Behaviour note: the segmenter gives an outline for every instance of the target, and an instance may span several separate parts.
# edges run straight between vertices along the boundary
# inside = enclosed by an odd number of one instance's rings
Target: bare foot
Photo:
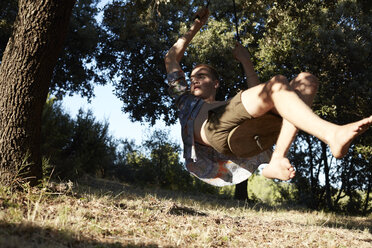
[[[332,153],[335,158],[340,158],[344,157],[347,153],[351,143],[355,138],[363,133],[371,126],[372,122],[372,116],[369,117],[356,122],[344,125],[339,127],[333,135],[333,138],[330,139],[329,143]]]
[[[286,181],[292,179],[295,175],[295,171],[293,167],[290,163],[288,159],[284,157],[272,157],[269,164],[263,170],[261,174],[267,178],[272,179],[278,179]]]

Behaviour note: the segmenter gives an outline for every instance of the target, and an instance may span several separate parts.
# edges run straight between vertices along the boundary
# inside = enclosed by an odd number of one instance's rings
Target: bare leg
[[[289,180],[295,176],[295,171],[286,156],[291,145],[296,135],[298,130],[293,124],[289,122],[285,119],[283,119],[283,124],[278,139],[276,143],[276,148],[274,152],[270,161],[269,165],[264,168],[262,172],[263,175],[268,178],[274,178],[284,180]],[[303,101],[309,106],[311,106],[317,91],[318,85],[318,79],[310,73],[301,73],[290,82],[291,87],[295,90]],[[274,109],[275,113],[277,111]]]
[[[299,97],[288,83],[287,79],[283,76],[279,75],[274,77],[266,83],[251,88],[243,92],[242,97],[243,104],[248,112],[254,117],[260,116],[273,109],[277,110],[280,115],[294,126],[310,134],[315,136],[329,145],[333,154],[337,158],[343,157],[346,154],[352,140],[358,135],[364,132],[372,123],[372,116],[363,120],[342,126],[331,123],[322,119],[312,112],[309,106],[303,101]]]

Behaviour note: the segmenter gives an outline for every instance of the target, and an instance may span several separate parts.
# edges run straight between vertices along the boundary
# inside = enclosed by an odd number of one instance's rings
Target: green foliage
[[[318,96],[315,100],[314,109],[318,115],[328,120],[342,124],[371,115],[372,77],[372,10],[370,1],[362,0],[323,1],[274,1],[270,0],[248,1],[236,0],[240,40],[251,52],[256,69],[262,82],[279,73],[291,78],[301,71],[309,71],[319,77],[321,83]],[[158,1],[146,0],[112,1],[103,8],[102,24],[97,19],[99,0],[77,1],[71,20],[70,30],[65,49],[55,70],[51,90],[59,97],[75,91],[90,98],[94,82],[104,84],[112,79],[116,89],[116,94],[123,102],[123,110],[130,114],[132,120],[154,122],[158,119],[174,124],[176,111],[167,92],[163,59],[166,52],[190,24],[196,8],[205,4],[205,1]],[[121,178],[172,188],[197,188],[204,185],[187,175],[176,155],[180,151],[170,142],[160,142],[164,137],[148,140],[140,148],[127,141],[121,144],[122,150],[118,153],[114,152],[116,145],[107,133],[107,124],[96,123],[91,112],[78,114],[76,121],[66,115],[57,103],[49,103],[44,111],[43,142],[43,152],[56,167],[56,175],[63,177],[77,176],[84,172],[106,174],[107,168],[113,163]],[[299,191],[292,191],[297,202],[316,209],[323,208],[367,212],[371,209],[366,196],[370,190],[372,182],[372,132],[368,131],[354,142],[344,160],[335,160],[328,150],[323,150],[320,141],[301,133],[291,149],[290,158],[297,170],[297,176],[293,181]],[[217,0],[210,3],[211,16],[208,23],[192,42],[182,63],[186,74],[197,63],[209,63],[221,72],[221,85],[218,98],[224,99],[233,95],[239,89],[245,88],[244,78],[238,65],[231,56],[235,33],[232,1]],[[0,55],[4,51],[17,11],[17,1],[2,1],[0,3]],[[322,177],[326,169],[330,169],[326,186]],[[348,207],[340,207],[342,199],[348,199]],[[327,196],[332,199],[332,204],[325,204]],[[360,197],[355,192],[365,192],[365,196]]]
[[[75,120],[70,118],[68,114],[64,113],[60,102],[56,102],[50,98],[45,105],[43,113],[42,136],[42,155],[49,159],[50,168],[43,168],[50,172],[54,168],[53,176],[58,177],[62,179],[79,177],[86,173],[101,176],[105,176],[106,171],[116,159],[116,144],[114,140],[108,133],[108,124],[96,121],[91,110],[85,113],[80,110]],[[43,173],[48,175],[48,172]]]
[[[84,113],[81,109],[74,120],[62,109],[61,103],[53,98],[49,98],[43,110],[42,141],[42,153],[44,157],[44,175],[51,175],[64,180],[77,178],[87,174],[101,177],[116,178],[120,180],[139,185],[146,185],[184,191],[197,191],[211,193],[218,193],[218,189],[206,184],[191,176],[185,169],[179,155],[181,150],[179,145],[169,140],[167,131],[154,130],[139,147],[132,141],[125,140],[121,141],[114,140],[108,133],[108,124],[96,121],[91,111]]]
[[[333,121],[351,121],[370,114],[371,82],[370,63],[371,45],[371,19],[364,7],[364,1],[291,1],[259,1],[253,2],[237,1],[237,5],[240,37],[244,46],[248,44],[262,82],[279,73],[290,78],[302,71],[310,71],[319,77],[321,82],[320,94],[315,104],[316,110],[322,108],[323,116]],[[103,25],[107,32],[102,58],[101,69],[108,69],[111,78],[119,78],[116,88],[116,94],[124,102],[124,110],[130,113],[133,120],[153,122],[160,117],[167,122],[174,122],[174,110],[166,91],[165,72],[162,59],[165,53],[190,24],[195,7],[203,5],[202,1],[172,1],[170,5],[161,0],[155,8],[149,8],[151,1],[127,1],[123,3],[116,2],[107,5],[104,12]],[[233,24],[233,13],[232,2],[214,1],[210,6],[211,16],[208,23],[193,40],[182,63],[186,74],[196,63],[208,63],[220,70],[221,78],[220,99],[232,96],[239,89],[245,88],[242,72],[230,53],[234,43],[235,28]],[[344,100],[352,100],[352,105]],[[332,115],[328,114],[327,110],[332,111]],[[331,106],[328,109],[322,106]]]
[[[300,133],[290,152],[290,159],[296,166],[296,177],[291,181],[296,185],[295,198],[297,204],[303,205],[313,209],[325,209],[333,211],[340,211],[357,214],[366,213],[371,212],[371,206],[370,201],[367,197],[370,192],[371,175],[370,156],[366,157],[364,152],[358,152],[359,149],[350,149],[350,155],[341,160],[336,160],[327,152],[326,160],[320,155],[323,153],[320,141],[304,133]],[[325,183],[324,173],[325,165],[329,166],[329,180],[330,184],[328,189]],[[326,199],[327,189],[330,193],[331,204],[327,203]]]
[[[97,69],[95,59],[100,52],[99,42],[103,35],[103,31],[97,20],[97,15],[99,14],[98,3],[102,0],[78,0],[73,9],[70,21],[69,31],[66,40],[64,50],[59,59],[54,71],[50,91],[59,98],[67,94],[78,93],[89,98],[93,96],[94,83],[105,85],[107,81]]]
[[[95,57],[99,55],[100,49],[99,42],[103,35],[103,31],[97,20],[97,16],[99,13],[98,4],[102,0],[78,0],[74,6],[70,21],[69,31],[65,42],[65,46],[54,70],[53,76],[50,88],[54,95],[60,98],[66,94],[79,93],[83,96],[92,97],[94,83],[105,84],[107,79],[104,80],[102,75],[96,68]],[[14,0],[0,0],[0,61],[13,28],[13,23],[16,17],[18,10],[18,1]]]
[[[13,27],[13,23],[16,17],[17,13],[17,0],[0,0],[0,7],[1,11],[0,16],[0,61],[2,57],[4,50],[12,31]]]
[[[54,98],[49,97],[43,109],[42,116],[42,126],[41,147],[41,151],[45,158],[50,160],[48,161],[57,167],[62,167],[66,158],[65,149],[71,141],[73,134],[74,123],[70,116],[63,111],[62,107],[61,102],[56,102]],[[52,167],[48,166],[44,168],[45,174],[51,173]],[[57,169],[56,173],[58,174],[61,169]]]
[[[350,122],[371,115],[371,77],[372,31],[371,8],[365,8],[365,1],[277,1],[268,9],[264,35],[258,40],[259,48],[255,54],[258,58],[257,68],[262,79],[267,79],[278,73],[291,77],[301,71],[310,71],[320,78],[320,87],[318,96],[315,100],[314,106],[315,112],[323,118],[340,124]],[[370,161],[372,156],[371,149],[371,132],[369,131],[357,140],[351,147],[349,155],[341,160],[335,160],[328,150],[323,150],[320,141],[301,133],[291,149],[290,159],[297,169],[296,177],[293,181],[297,186],[298,190],[296,199],[300,203],[315,209],[324,208],[334,210],[341,208],[339,201],[343,194],[348,196],[352,206],[344,209],[346,211],[361,212],[366,211],[367,204],[356,195],[357,190],[366,193],[372,179]],[[329,170],[329,176],[323,179],[326,169]],[[327,197],[332,202],[327,202]]]
[[[96,121],[91,110],[86,113],[80,110],[76,118],[72,140],[67,150],[69,154],[69,159],[72,159],[74,165],[72,169],[77,175],[80,172],[87,172],[91,174],[95,173],[100,176],[105,176],[106,171],[111,165],[115,158],[115,142],[108,132],[108,123],[101,123]]]
[[[339,1],[278,1],[264,0],[262,1],[236,1],[240,37],[243,44],[248,46],[261,81],[265,81],[277,74],[282,74],[290,78],[302,71],[313,72],[320,80],[319,93],[314,103],[314,111],[323,118],[340,124],[350,122],[371,115],[372,77],[372,32],[371,5],[366,1],[347,0]],[[165,72],[162,59],[167,50],[188,27],[196,7],[204,5],[204,1],[173,1],[167,4],[163,1],[158,2],[157,8],[148,8],[150,1],[128,1],[124,3],[115,2],[107,6],[104,13],[103,24],[108,33],[105,56],[111,56],[110,64],[100,64],[111,72],[110,78],[116,77],[121,81],[116,84],[116,94],[123,102],[125,111],[130,113],[132,120],[149,121],[154,123],[156,119],[162,119],[169,123],[173,122],[175,112],[167,93],[167,86],[164,82]],[[297,185],[298,191],[293,193],[297,202],[313,208],[337,209],[341,192],[350,196],[359,207],[368,206],[355,198],[355,190],[366,192],[372,180],[370,164],[372,135],[369,131],[354,142],[347,157],[342,160],[335,160],[328,149],[323,149],[320,141],[301,133],[291,149],[290,158],[297,170],[297,177],[292,181]],[[207,24],[194,39],[187,50],[181,65],[187,74],[196,63],[208,63],[217,68],[221,75],[221,85],[218,98],[224,99],[235,94],[237,89],[246,88],[240,68],[231,55],[235,32],[232,1],[212,1],[210,6],[211,16]],[[330,172],[324,180],[325,171]]]
[[[319,77],[321,84],[319,98],[315,105],[317,109],[326,106],[337,106],[336,115],[324,115],[328,120],[348,121],[370,115],[371,83],[371,74],[369,68],[371,68],[371,48],[372,36],[370,15],[363,13],[363,5],[358,1],[334,1],[330,2],[318,1],[287,1],[285,2],[277,2],[268,12],[267,24],[268,28],[263,37],[259,42],[261,50],[258,54],[259,60],[258,68],[265,79],[274,74],[279,73],[289,76],[294,75],[301,71],[310,71]]]
[[[118,152],[118,159],[110,174],[120,180],[140,185],[144,185],[155,186],[174,190],[189,191],[195,191],[211,193],[217,193],[218,189],[204,183],[193,177],[185,170],[184,166],[179,157],[180,151],[179,145],[169,140],[167,131],[155,130],[148,137],[139,147],[132,141],[125,140],[119,145]]]
[[[257,202],[261,202],[271,206],[277,206],[277,205],[293,203],[294,201],[296,189],[294,185],[292,184],[281,182],[283,183],[276,182],[272,180],[267,179],[261,176],[254,174],[248,179],[248,198],[252,201]]]
[[[116,95],[124,102],[123,110],[130,114],[132,120],[139,121],[147,121],[154,123],[156,119],[162,119],[168,123],[175,123],[175,109],[167,91],[168,86],[165,82],[166,75],[163,59],[165,54],[168,50],[190,24],[196,8],[204,4],[203,1],[173,1],[170,5],[161,0],[155,8],[149,7],[152,1],[138,1],[113,2],[105,7],[102,24],[108,36],[102,42],[102,53],[97,59],[100,70],[107,70],[110,78],[115,78]],[[241,70],[233,60],[231,49],[234,45],[234,28],[232,24],[233,8],[232,2],[220,1],[214,1],[211,5],[212,16],[208,25],[192,43],[183,62],[183,66],[186,73],[190,72],[192,67],[197,63],[208,63],[221,70],[221,86],[218,97],[222,99],[234,95],[239,88],[246,88]],[[260,37],[257,27],[262,21],[262,14],[251,13],[247,15],[251,20],[244,19],[244,45],[253,40],[251,32]],[[245,6],[251,11],[265,9],[265,5],[260,2],[248,5],[242,1],[238,1],[238,8]]]
[[[171,100],[167,92],[167,87],[165,83],[164,66],[163,58],[167,49],[178,34],[178,31],[182,14],[182,8],[183,4],[179,1],[171,4],[162,4],[158,6],[158,13],[162,13],[162,17],[157,16],[155,10],[149,7],[152,1],[136,1],[114,2],[106,6],[102,23],[107,35],[102,42],[102,53],[97,59],[98,64],[102,70],[107,70],[109,73],[109,78],[118,78],[113,82],[116,88],[116,94],[124,103],[124,111],[130,114],[132,120],[141,121],[150,121],[154,123],[156,119],[161,117],[169,123],[175,123],[175,109],[171,107]],[[188,10],[183,6],[183,10]],[[179,15],[174,15],[177,11]]]

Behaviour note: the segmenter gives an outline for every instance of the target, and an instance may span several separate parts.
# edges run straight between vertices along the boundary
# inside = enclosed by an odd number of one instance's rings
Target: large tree
[[[42,109],[46,100],[54,67],[64,44],[72,9],[75,1],[71,0],[60,1],[56,0],[18,0],[18,13],[14,24],[12,33],[2,57],[0,68],[0,167],[3,178],[8,173],[17,173],[21,168],[25,175],[30,176],[31,183],[35,184],[42,174],[41,169],[40,144],[41,120]]]
[[[54,69],[49,91],[60,99],[63,95],[77,93],[90,99],[93,95],[93,88],[95,83],[104,84],[105,81],[102,73],[95,69],[96,66],[94,58],[99,54],[100,49],[99,42],[102,37],[103,31],[100,25],[98,16],[100,9],[101,0],[77,0],[72,11],[70,18],[70,22],[68,32],[64,42],[63,50],[60,54],[56,65]],[[14,21],[18,11],[18,0],[0,0],[0,8],[3,10],[0,14],[0,59],[1,59],[14,26],[17,24]]]
[[[43,39],[36,40],[35,44],[54,43],[58,43],[58,48],[39,47],[46,54],[50,53],[47,49],[52,49],[50,61],[42,64],[47,66],[49,68],[43,67],[38,68],[49,72],[52,68],[52,75],[50,79],[48,74],[43,73],[43,75],[48,75],[49,80],[44,78],[42,84],[39,82],[32,83],[35,91],[40,91],[44,96],[45,89],[60,98],[67,94],[78,93],[89,98],[93,97],[93,87],[95,83],[103,84],[105,83],[103,75],[95,69],[94,59],[100,51],[99,40],[102,36],[102,30],[96,17],[99,12],[99,6],[100,0],[77,0],[71,13],[65,12],[59,15],[69,15],[61,18],[56,11],[60,11],[72,7],[72,2],[66,2],[66,6],[58,6],[51,8],[37,8],[43,4],[39,2],[32,3],[41,15],[46,16],[51,19],[37,25],[45,27],[34,30],[34,34],[44,32]],[[16,51],[11,55],[9,54],[5,56],[4,52],[8,41],[13,31],[18,32],[19,25],[35,23],[38,21],[34,15],[30,15],[22,14],[21,10],[29,8],[24,1],[10,0],[0,0],[0,5],[2,12],[0,15],[0,57],[6,64],[13,64],[12,60],[6,60],[10,56],[15,56]],[[27,175],[34,174],[40,176],[40,165],[38,155],[35,156],[37,163],[33,162],[33,158],[29,157],[29,161],[23,160],[24,164],[32,164],[33,172]],[[26,157],[31,155],[31,150],[38,151],[39,137],[32,134],[33,146],[25,148],[30,151],[22,156]],[[28,125],[38,129],[40,124],[38,115],[31,114],[36,119],[27,121]],[[44,57],[33,56],[32,59],[19,55],[23,59],[28,62],[31,61],[35,63]],[[24,16],[25,23],[14,22],[18,12]],[[52,29],[57,32],[56,28],[60,28],[58,37],[55,37]],[[18,42],[23,45],[22,36],[18,34]],[[49,1],[46,5],[57,5],[53,1]],[[55,53],[58,56],[57,63],[54,62]],[[7,171],[16,172],[14,168]],[[23,47],[22,49],[26,50],[30,47]],[[8,79],[6,83],[13,84]],[[52,19],[52,15],[56,15],[55,19]],[[70,24],[65,21],[66,17]],[[29,133],[25,136],[31,137]],[[40,102],[37,106],[40,109]],[[36,105],[30,107],[33,109]],[[22,125],[26,124],[25,120]],[[22,80],[18,80],[20,84]],[[22,166],[18,163],[18,167]]]

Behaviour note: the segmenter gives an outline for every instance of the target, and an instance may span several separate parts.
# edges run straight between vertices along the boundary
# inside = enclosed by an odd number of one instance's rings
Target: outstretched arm
[[[259,78],[254,70],[253,64],[250,58],[250,54],[248,50],[242,46],[239,42],[236,42],[235,46],[233,50],[233,54],[236,60],[237,60],[242,64],[246,78],[248,88],[250,88],[256,85],[260,84]]]
[[[180,62],[183,56],[187,47],[193,38],[200,29],[207,21],[209,14],[208,8],[201,8],[196,14],[199,18],[195,19],[194,23],[186,33],[181,37],[177,41],[170,49],[164,58],[165,62],[166,69],[168,74],[177,71],[181,71]]]

